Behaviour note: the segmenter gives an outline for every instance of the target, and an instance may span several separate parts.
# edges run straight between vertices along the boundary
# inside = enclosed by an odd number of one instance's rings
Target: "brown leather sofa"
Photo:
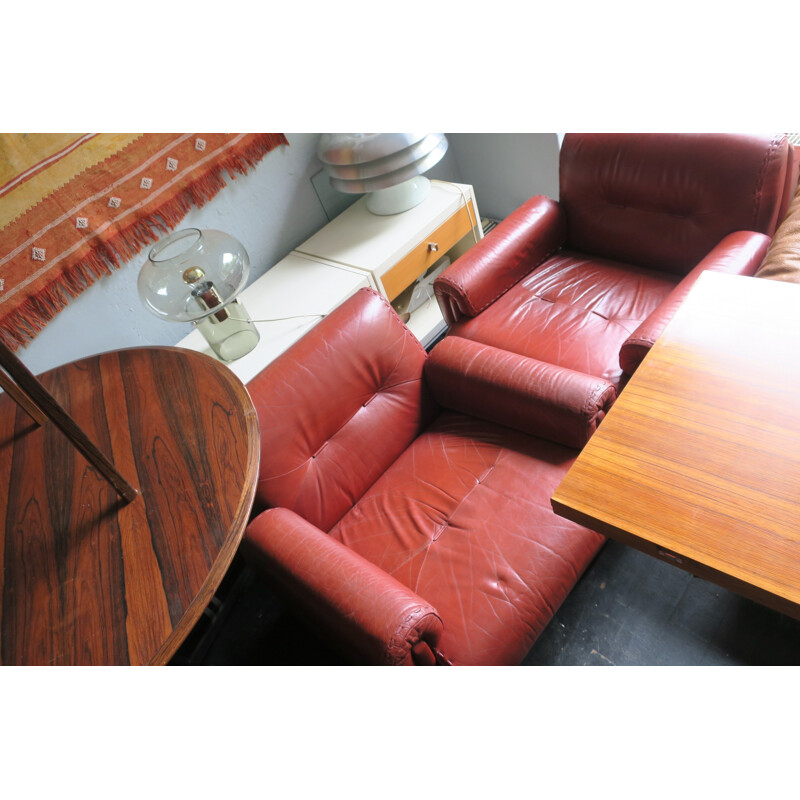
[[[600,535],[552,514],[551,494],[605,413],[615,389],[610,382],[450,336],[427,354],[384,299],[364,289],[331,314],[248,384],[262,426],[261,462],[256,504],[260,511],[247,528],[242,551],[277,591],[351,662],[366,664],[519,664],[605,540]]]
[[[730,134],[566,134],[560,151],[558,202],[543,196],[532,197],[443,273],[433,287],[451,334],[608,380],[619,389],[641,361],[703,270],[708,269],[753,276],[764,258],[769,242],[791,199],[797,179],[797,163],[787,138]]]

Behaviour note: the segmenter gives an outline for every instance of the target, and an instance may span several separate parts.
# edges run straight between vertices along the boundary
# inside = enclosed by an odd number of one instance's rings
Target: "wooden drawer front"
[[[389,300],[393,300],[472,229],[471,219],[477,222],[473,206],[470,201],[468,213],[467,207],[462,207],[424,240],[380,277]],[[439,246],[435,251],[430,249],[431,242]]]

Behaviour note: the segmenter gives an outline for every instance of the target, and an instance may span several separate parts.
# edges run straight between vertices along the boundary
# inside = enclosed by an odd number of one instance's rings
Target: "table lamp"
[[[250,269],[249,257],[243,245],[233,237],[221,231],[189,228],[177,231],[158,242],[151,250],[138,278],[138,291],[145,307],[158,317],[178,322],[190,322],[203,334],[215,354],[223,361],[232,361],[250,352],[259,342],[259,334],[243,305],[236,300],[237,294],[244,288]]]
[[[346,193],[368,193],[366,204],[368,210],[377,215],[390,215],[403,212],[421,203],[430,193],[430,181],[422,175],[440,160],[447,150],[448,144],[445,134],[395,133],[323,133],[318,148],[318,155],[334,189]]]

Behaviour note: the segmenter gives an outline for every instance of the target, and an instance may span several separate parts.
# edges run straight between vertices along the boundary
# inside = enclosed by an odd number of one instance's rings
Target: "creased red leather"
[[[365,289],[324,320],[258,378],[253,391],[265,443],[260,469],[266,477],[262,497],[272,508],[256,517],[247,529],[242,552],[319,627],[320,631],[359,663],[518,664],[603,543],[603,537],[553,514],[549,499],[575,458],[576,450],[501,425],[452,411],[439,411],[422,373],[427,356],[417,343],[410,348],[407,331],[389,304]],[[368,405],[380,410],[373,427],[357,426],[352,436],[347,428],[363,412],[361,398],[376,396]],[[342,516],[327,535],[315,521],[336,516]],[[318,458],[328,447],[326,436],[335,444],[334,458]],[[316,451],[314,470],[306,463]]]
[[[709,270],[732,274],[750,276],[756,273],[765,256],[771,240],[768,236],[754,232],[740,231],[726,237],[687,275],[677,285],[650,315],[637,328],[623,344],[620,350],[619,361],[622,370],[629,375],[634,372],[678,309],[702,272]]]
[[[570,448],[455,412],[443,412],[332,530],[330,535],[379,566],[435,606],[444,623],[439,649],[452,664],[490,665],[519,664],[605,540],[600,535],[553,514],[550,497],[577,455]]]
[[[437,297],[452,334],[607,380],[620,389],[628,379],[620,366],[620,349],[679,283],[726,236],[741,230],[772,234],[795,188],[798,168],[794,150],[784,135],[770,136],[727,134],[566,134],[560,153],[560,194],[557,213],[537,196],[486,236],[487,247],[474,246],[438,278]],[[515,260],[513,251],[545,253],[558,241],[565,221],[566,237],[560,250],[540,260],[527,277],[518,280],[527,256]],[[549,239],[537,244],[538,225],[525,230],[525,213],[548,207],[552,215]],[[486,301],[495,285],[495,270],[508,269],[517,281],[510,286],[498,281],[494,300]],[[512,236],[495,248],[491,239],[509,219]],[[479,306],[460,285],[486,287]],[[622,360],[631,365],[640,357],[631,338]]]
[[[561,246],[565,235],[565,222],[558,204],[545,196],[535,196],[517,209],[445,271],[434,283],[434,291],[446,322],[451,325],[463,317],[472,317],[484,309]]]
[[[560,151],[559,198],[568,222],[567,248],[685,276],[724,236],[739,230],[760,232],[771,236],[775,232],[788,187],[796,179],[791,148],[784,135],[704,134],[668,133],[592,134],[566,134]]]
[[[586,444],[616,397],[615,387],[607,381],[459,337],[448,336],[434,347],[425,366],[425,376],[436,400],[442,406],[579,449]]]
[[[623,378],[619,363],[619,350],[623,343],[672,290],[679,277],[562,249],[475,318],[463,320],[450,328],[450,335],[471,339],[485,344],[606,380],[619,388]]]
[[[319,624],[340,649],[349,650],[356,662],[382,665],[410,665],[414,663],[414,650],[427,663],[441,636],[442,622],[434,607],[375,565],[289,510],[280,508],[264,511],[249,524],[242,546],[251,560],[260,567]]]
[[[366,288],[357,293],[354,301],[340,306],[250,382],[247,387],[259,416],[261,432],[261,464],[256,499],[257,507],[289,507],[321,529],[327,531],[404,450],[431,417],[435,407],[420,377],[427,353],[380,295]]]

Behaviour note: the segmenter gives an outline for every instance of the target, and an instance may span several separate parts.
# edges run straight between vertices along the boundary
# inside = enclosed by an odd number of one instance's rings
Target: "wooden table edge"
[[[167,664],[192,630],[204,612],[226,574],[243,538],[254,502],[260,461],[260,431],[257,413],[251,397],[245,385],[237,375],[224,363],[204,353],[181,347],[165,346],[153,346],[146,349],[177,350],[189,357],[212,363],[216,371],[238,396],[245,411],[248,428],[248,449],[245,475],[251,476],[240,499],[232,528],[235,532],[226,539],[213,566],[194,601],[189,606],[178,624],[149,662],[147,666],[162,666]]]
[[[570,506],[559,499],[557,489],[551,498],[551,507],[556,515],[581,525],[657,559],[717,585],[793,618],[800,619],[800,604],[722,571],[697,561],[674,549],[663,548],[657,542],[637,536],[614,525]]]

